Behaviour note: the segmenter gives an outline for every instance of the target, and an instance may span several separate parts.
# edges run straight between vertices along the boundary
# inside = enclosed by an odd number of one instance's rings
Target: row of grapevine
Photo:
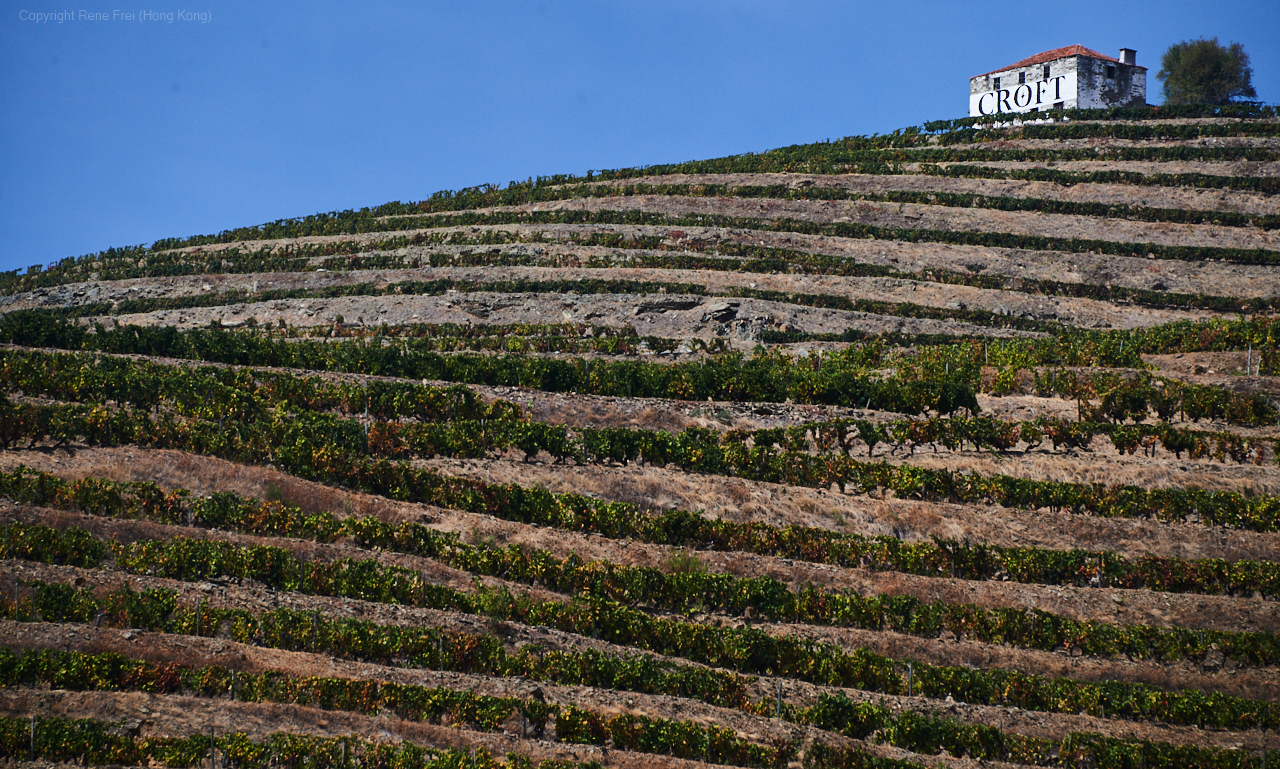
[[[559,526],[568,530],[602,532],[614,538],[634,538],[660,545],[749,552],[798,560],[929,575],[949,574],[963,579],[1005,579],[1046,584],[1106,584],[1114,587],[1214,594],[1266,594],[1267,585],[1274,589],[1280,567],[1272,563],[1241,561],[1230,564],[1219,559],[1192,560],[1147,557],[1133,562],[1112,551],[1052,550],[1028,547],[1002,547],[944,539],[908,543],[893,537],[870,537],[795,526],[780,529],[764,523],[737,523],[708,519],[678,510],[642,514],[629,506],[523,489],[524,505],[514,508],[508,499],[496,512],[502,517]],[[272,502],[263,503],[223,492],[199,499],[180,489],[165,495],[153,483],[117,483],[90,477],[71,483],[52,475],[20,467],[11,473],[0,473],[0,495],[25,504],[77,510],[94,515],[152,520],[330,542],[347,535],[364,545],[426,556],[437,552],[437,533],[415,523],[395,528],[369,517],[340,518],[330,513],[301,514],[296,508]],[[20,557],[64,563],[83,546],[61,553],[53,542],[21,547],[13,545]],[[472,486],[499,502],[515,488]],[[33,556],[31,546],[51,555]]]
[[[166,356],[248,365],[338,370],[367,373],[372,364],[365,354],[369,343],[376,343],[379,350],[392,353],[398,361],[378,360],[392,374],[426,379],[415,374],[448,374],[448,368],[421,360],[417,340],[411,333],[380,333],[359,345],[355,341],[320,344],[279,338],[263,330],[237,333],[216,328],[186,330],[132,326],[88,329],[44,313],[20,311],[7,314],[0,321],[0,339],[27,346]],[[1260,354],[1259,372],[1269,373],[1275,364],[1275,349],[1280,346],[1280,323],[1271,317],[1259,316],[1239,320],[1181,321],[1145,329],[1104,332],[1066,328],[1054,338],[954,340],[927,349],[930,356],[963,356],[972,380],[984,364],[1017,369],[1057,363],[1078,366],[1099,365],[1143,367],[1139,354],[1155,354],[1254,349]],[[884,339],[874,337],[855,349],[809,361],[811,368],[819,359],[828,367],[852,356],[863,365],[879,365],[884,355]],[[757,354],[750,360],[767,363],[768,357]],[[619,364],[596,361],[605,370]]]
[[[620,253],[596,253],[586,257],[570,254],[531,255],[524,252],[495,251],[390,255],[383,253],[360,256],[366,244],[351,242],[348,256],[328,258],[323,264],[329,270],[359,270],[394,259],[397,267],[515,266],[596,268],[633,267],[731,272],[813,274],[858,277],[887,277],[1056,296],[1067,296],[1161,308],[1202,309],[1225,313],[1274,311],[1275,303],[1272,297],[1244,297],[1178,293],[1113,285],[1093,284],[933,268],[912,272],[864,262],[851,257],[743,243],[704,243],[695,238],[681,241],[677,252],[662,236],[634,234],[629,237],[594,231],[585,233],[557,233],[561,241],[580,246],[600,246]],[[525,236],[517,232],[488,230],[475,237],[456,232],[439,237],[439,244],[457,245],[541,243],[541,232]]]
[[[60,689],[116,691],[192,692],[205,697],[228,695],[236,701],[286,703],[373,715],[387,711],[402,719],[449,725],[484,732],[496,731],[516,714],[538,736],[542,736],[549,720],[554,722],[556,740],[567,743],[610,744],[617,749],[643,753],[675,755],[714,764],[750,767],[775,767],[794,755],[797,745],[789,741],[778,746],[765,746],[745,740],[732,730],[690,722],[623,714],[610,717],[571,706],[563,707],[537,699],[487,696],[448,688],[342,678],[295,678],[277,672],[243,673],[218,666],[194,668],[173,664],[153,665],[112,653],[89,655],[79,653],[42,651],[20,655],[0,648],[0,682],[12,687],[25,682],[43,682]]]
[[[951,320],[996,328],[1049,332],[1061,328],[1057,323],[979,310],[941,308],[902,302],[855,299],[833,294],[805,294],[732,287],[719,292],[709,291],[701,284],[597,279],[535,280],[529,279],[499,280],[471,280],[439,279],[430,281],[402,281],[385,285],[359,284],[344,286],[339,296],[374,296],[397,295],[442,296],[454,293],[501,293],[611,295],[673,294],[712,297],[747,297],[784,304],[902,317]],[[232,296],[198,295],[189,297],[131,300],[114,304],[100,303],[77,307],[74,312],[58,313],[65,316],[115,315],[233,304],[237,301],[263,302],[271,299],[258,295]],[[591,345],[611,354],[618,345],[601,340]],[[306,293],[331,294],[339,292],[325,290]],[[441,349],[438,341],[425,349]],[[589,346],[585,341],[576,346]]]
[[[1223,312],[1274,310],[1269,298],[1192,295],[1124,287],[1019,278],[1015,285],[1009,277],[932,269],[917,273],[904,273],[884,266],[861,263],[851,258],[745,244],[710,245],[684,241],[682,253],[666,254],[645,253],[621,259],[598,255],[584,261],[576,257],[494,253],[431,253],[418,256],[400,252],[379,252],[375,249],[423,243],[473,245],[541,241],[539,232],[525,238],[515,233],[489,230],[469,237],[460,232],[426,237],[423,232],[411,237],[369,242],[364,241],[332,242],[303,249],[320,253],[368,254],[364,256],[329,257],[322,265],[331,270],[414,268],[427,264],[434,266],[577,266],[601,268],[613,266],[640,266],[663,269],[830,274],[860,277],[893,277],[996,289],[1129,302],[1160,308],[1197,308]],[[303,289],[268,289],[251,295],[240,290],[190,297],[123,300],[115,304],[97,303],[61,309],[57,313],[72,316],[143,312],[230,303],[301,298],[328,298],[373,292],[373,287],[359,285]],[[665,248],[661,236],[622,236],[594,232],[570,239],[577,245],[596,245],[625,250]],[[226,272],[224,264],[243,265],[241,272],[262,261],[235,248],[219,253],[220,261],[193,272]],[[712,249],[719,254],[754,257],[747,262],[694,256]],[[146,272],[141,267],[130,272]],[[114,277],[140,277],[132,274]]]
[[[254,424],[173,419],[169,414],[157,419],[133,412],[76,406],[2,405],[4,414],[2,439],[10,445],[20,440],[111,445],[130,443],[214,454],[238,461],[276,461],[305,476],[346,484],[379,494],[494,514],[526,522],[569,521],[618,536],[642,535],[652,525],[631,508],[568,495],[560,497],[535,490],[489,485],[368,459],[369,447],[384,439],[385,425],[368,430],[358,422],[321,415],[272,413],[269,419]],[[1049,508],[1125,517],[1151,517],[1168,521],[1193,520],[1261,531],[1275,530],[1279,502],[1271,496],[1246,497],[1234,492],[1074,484],[859,462],[843,454],[817,456],[760,446],[743,453],[744,473],[753,478],[822,487],[838,482],[858,493],[890,488],[899,495],[966,503],[997,501],[1008,507]],[[1146,567],[1107,568],[1105,576],[1112,584],[1166,589],[1274,593],[1262,576],[1237,564],[1204,564],[1192,569],[1169,567],[1170,562],[1158,558]],[[467,456],[513,425],[518,429],[517,445],[540,450],[551,435],[532,426],[498,420],[457,432],[465,442],[450,449]],[[1080,573],[1076,564],[1065,570],[1036,557],[1030,570],[999,564],[1000,559],[983,557],[962,572],[989,575],[1004,572],[1017,579],[1067,578]],[[724,471],[724,454],[718,438],[701,430],[687,433],[690,467],[707,471]],[[834,562],[855,563],[866,559],[864,547],[830,546],[828,532],[798,549],[822,552]],[[701,521],[695,541],[728,545],[738,538],[734,524]],[[609,438],[614,433],[603,429],[593,434]],[[576,520],[584,509],[590,522]],[[568,515],[555,510],[566,503]],[[730,527],[712,533],[707,527]]]
[[[251,578],[281,589],[469,613],[531,626],[540,625],[739,673],[794,678],[822,686],[846,687],[887,694],[920,696],[1054,713],[1084,713],[1128,720],[1157,720],[1172,724],[1207,727],[1276,728],[1280,725],[1280,705],[1198,690],[1169,691],[1146,684],[1116,681],[1093,683],[999,669],[976,669],[897,659],[793,636],[776,636],[755,628],[725,628],[659,617],[604,599],[578,598],[565,602],[539,600],[527,595],[483,586],[468,594],[430,583],[417,573],[395,567],[357,566],[349,561],[327,564],[300,564],[286,552],[264,546],[233,548],[217,543],[184,541],[170,548],[162,544],[135,548],[128,553],[130,570],[149,569],[159,574],[194,579]],[[358,623],[365,630],[349,642],[352,620],[333,620],[308,613],[253,614],[239,609],[174,607],[164,596],[129,593],[136,615],[162,621],[151,629],[192,634],[199,625],[243,643],[253,642],[290,649],[347,653],[362,659],[395,660],[400,664],[426,668],[440,653],[420,629]],[[47,621],[67,621],[70,608],[83,613],[103,605],[90,590],[69,588],[71,594],[39,616]],[[195,563],[178,563],[175,558],[198,559]],[[0,603],[0,612],[9,616],[9,605]],[[267,644],[273,634],[280,642]]]
[[[211,454],[237,462],[274,462],[305,478],[344,484],[374,493],[450,507],[474,508],[485,494],[472,498],[485,484],[474,485],[368,455],[388,446],[395,430],[406,430],[410,426],[390,424],[367,428],[362,422],[311,412],[287,414],[278,409],[251,421],[202,419],[97,406],[12,404],[0,400],[0,444],[53,442],[58,446],[77,444],[108,446],[130,444]],[[722,450],[719,437],[704,430],[688,430],[669,459],[695,471],[736,475],[754,480],[820,488],[839,487],[843,493],[864,493],[889,488],[899,497],[969,504],[993,502],[1009,508],[1044,508],[1105,516],[1198,522],[1260,532],[1280,531],[1280,498],[1266,495],[1248,496],[1235,492],[1045,481],[852,460],[846,453],[817,455],[730,443]],[[511,443],[531,453],[556,446],[554,433],[545,425],[496,421],[447,430],[450,451],[461,456],[484,455],[482,448],[512,427],[517,434]],[[615,432],[600,429],[591,435],[608,440]],[[607,458],[614,449],[600,444],[595,450]],[[506,515],[491,504],[493,515]]]
[[[1253,102],[1220,105],[1204,104],[1174,104],[1063,110],[1053,114],[1059,121],[1137,121],[1200,118],[1250,119],[1273,118],[1278,115],[1274,106]],[[960,119],[926,122],[923,129],[932,132],[949,132],[978,126],[991,121],[986,117],[969,117]]]
[[[525,754],[511,753],[496,759],[485,747],[475,751],[426,749],[407,741],[368,741],[355,737],[323,737],[307,734],[278,732],[257,743],[241,732],[212,737],[198,734],[186,737],[138,737],[122,733],[117,723],[88,719],[34,716],[29,719],[20,717],[0,717],[0,757],[17,761],[41,759],[54,762],[135,766],[198,767],[217,756],[236,769],[272,769],[282,766],[311,769],[327,767],[385,769],[603,769],[599,762],[578,763],[561,760],[533,760]],[[861,766],[855,757],[849,767]]]
[[[7,337],[30,346],[49,346],[73,349],[85,347],[106,352],[157,355],[233,364],[323,370],[501,386],[523,386],[553,392],[572,392],[616,396],[704,400],[708,398],[761,401],[874,405],[883,410],[923,414],[927,409],[950,414],[961,408],[977,411],[971,388],[946,382],[883,381],[859,363],[856,352],[844,358],[835,357],[821,370],[795,368],[787,356],[763,351],[748,357],[736,352],[697,362],[670,365],[635,361],[596,361],[588,358],[556,359],[518,355],[440,354],[410,347],[409,340],[385,345],[378,342],[281,342],[262,336],[211,331],[200,334],[176,332],[173,327],[132,329],[130,334],[86,333],[81,328],[48,322],[47,317],[5,315]]]
[[[596,184],[559,187],[538,192],[538,201],[620,197],[647,195],[679,197],[762,198],[782,200],[860,201],[916,204],[952,208],[979,208],[1006,211],[1033,211],[1042,213],[1103,218],[1117,218],[1153,222],[1166,222],[1274,229],[1280,227],[1280,215],[1248,215],[1239,213],[1203,210],[1132,207],[1126,204],[1109,204],[1027,197],[994,196],[971,193],[896,191],[868,192],[833,186],[796,187],[781,183],[776,185],[663,183],[653,184],[633,181],[625,184]]]
[[[950,149],[919,149],[907,151],[828,150],[815,154],[807,151],[798,155],[785,150],[719,161],[703,161],[667,167],[649,167],[641,175],[700,173],[752,173],[786,171],[816,173],[846,173],[868,163],[879,170],[887,164],[907,162],[929,164],[975,161],[1062,161],[1099,159],[1098,153],[1092,150],[987,150],[975,152]],[[301,221],[279,222],[257,228],[246,228],[217,236],[190,238],[182,242],[164,243],[161,250],[182,246],[250,240],[267,240],[281,238],[383,232],[437,226],[481,223],[473,215],[465,220],[446,216],[433,219],[383,217],[368,211],[313,216]],[[1275,150],[1238,147],[1213,148],[1160,147],[1156,148],[1109,148],[1104,159],[1124,161],[1215,160],[1249,160],[1263,162],[1274,160]],[[273,255],[261,260],[264,271],[297,268],[297,264],[285,264]],[[512,203],[527,203],[545,193],[541,187],[529,191],[520,190]],[[1246,188],[1275,192],[1266,182],[1275,180],[1256,176]],[[49,281],[20,281],[15,271],[6,282],[33,287],[49,285]],[[1168,253],[1187,255],[1168,258],[1195,258],[1188,249],[1175,249]],[[139,249],[136,254],[144,260],[153,252]],[[1160,248],[1147,244],[1142,250],[1160,253]],[[629,178],[605,174],[600,179]],[[113,278],[137,276],[126,272]],[[1217,253],[1232,249],[1203,249]],[[76,268],[74,260],[62,270]],[[182,261],[186,253],[173,257]]]
[[[554,721],[556,738],[567,743],[608,744],[611,748],[738,766],[773,766],[795,756],[800,746],[793,740],[768,746],[753,744],[728,729],[628,714],[609,717],[589,710],[532,699],[487,696],[445,688],[334,678],[294,678],[274,672],[252,674],[216,666],[196,668],[174,664],[154,665],[110,652],[96,655],[48,650],[19,655],[0,649],[0,679],[10,686],[39,681],[60,689],[182,692],[204,697],[226,697],[245,702],[285,702],[362,713],[377,713],[384,708],[406,719],[465,725],[469,729],[492,731],[518,712],[524,732],[543,736],[548,721]],[[1044,766],[1090,766],[1101,757],[1096,748],[1105,744],[1108,753],[1146,758],[1151,767],[1231,766],[1254,757],[1242,752],[1106,739],[1097,734],[1070,733],[1062,741],[1029,737],[983,725],[965,725],[952,720],[908,712],[896,714],[884,706],[852,700],[843,694],[822,693],[811,707],[761,701],[749,707],[766,711],[771,704],[790,721],[923,754],[944,753],[981,760],[1002,760]],[[1065,764],[1057,759],[1072,756]]]
[[[534,760],[516,752],[497,759],[485,747],[476,751],[423,749],[409,742],[373,742],[352,736],[333,738],[279,732],[258,743],[241,732],[218,736],[140,738],[120,734],[114,723],[85,719],[4,717],[0,721],[0,758],[152,766],[157,762],[173,767],[199,766],[211,753],[236,769],[253,769],[283,766],[312,769],[323,767],[399,769],[599,769],[599,762],[578,763],[562,760]],[[1048,753],[1043,765],[1088,769],[1102,765],[1124,769],[1263,769],[1275,758],[1238,751],[1219,751],[1158,743],[1129,743],[1096,735],[1071,734],[1056,751]],[[902,739],[943,750],[957,749],[976,758],[1017,755],[1016,748],[1050,742],[1009,736],[993,742],[990,728],[934,724],[938,719],[908,715],[902,717],[885,741],[893,744]],[[847,747],[813,743],[800,760],[801,769],[921,769],[918,763],[875,756],[856,746]],[[951,744],[948,732],[974,732],[973,748]],[[1023,759],[1035,764],[1034,755]]]
[[[393,218],[382,222],[382,229],[388,231],[517,224],[636,225],[681,227],[715,227],[860,239],[875,239],[919,243],[932,243],[1070,253],[1095,253],[1119,256],[1153,257],[1159,259],[1197,262],[1211,259],[1240,264],[1269,265],[1280,263],[1280,252],[1261,248],[1250,249],[1218,247],[1169,246],[1150,243],[1054,237],[995,232],[905,228],[846,222],[826,223],[792,219],[757,219],[715,214],[690,214],[676,215],[630,210],[596,210],[566,209],[538,212],[507,210],[445,214],[428,218],[414,217]]]
[[[74,503],[76,508],[99,514],[142,516],[169,523],[183,522],[259,535],[301,537],[329,542],[348,536],[359,545],[426,557],[471,573],[545,587],[567,595],[594,595],[679,613],[713,611],[785,621],[891,631],[933,638],[946,631],[985,642],[1046,650],[1075,649],[1093,656],[1199,660],[1215,649],[1243,664],[1267,666],[1280,662],[1280,647],[1274,634],[1081,622],[1039,610],[987,609],[973,604],[931,603],[909,596],[864,596],[845,591],[827,591],[804,585],[791,589],[774,577],[738,578],[722,573],[667,574],[651,567],[624,567],[605,561],[587,561],[575,556],[560,559],[548,551],[529,547],[492,548],[471,546],[418,524],[391,525],[369,517],[337,519],[327,514],[303,515],[295,508],[251,502],[225,493],[186,506],[186,494],[160,495],[154,487],[140,487],[126,506],[123,487],[87,478],[71,485],[52,477],[24,474],[0,480],[14,489],[13,496],[25,501]],[[15,524],[2,551],[14,557],[51,562],[72,562],[85,565],[93,554],[104,555],[99,545],[74,529],[57,538],[48,529]],[[916,568],[944,574],[955,543],[935,541],[936,550]],[[62,542],[75,534],[71,545]]]

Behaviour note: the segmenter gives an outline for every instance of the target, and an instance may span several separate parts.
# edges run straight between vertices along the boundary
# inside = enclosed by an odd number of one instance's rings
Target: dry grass
[[[72,481],[87,477],[95,477],[120,482],[152,482],[167,491],[183,488],[201,496],[219,492],[231,492],[247,497],[266,500],[276,498],[310,513],[329,512],[339,516],[370,515],[391,520],[405,517],[403,506],[387,499],[328,486],[295,478],[270,467],[239,464],[177,451],[136,449],[131,447],[65,451],[18,451],[0,452],[0,468],[10,470],[22,464]]]
[[[705,511],[708,515],[735,521],[759,520],[776,525],[798,525],[869,535],[888,535],[913,540],[937,536],[1003,545],[1115,550],[1129,556],[1145,554],[1185,558],[1241,558],[1271,560],[1280,549],[1280,535],[1235,531],[1225,540],[1219,532],[1200,526],[1175,526],[1147,520],[1116,519],[1041,511],[1010,510],[994,506],[961,505],[845,495],[826,490],[793,487],[648,467],[583,467],[498,460],[435,460],[424,464],[443,472],[502,483],[513,482],[545,488],[556,493],[576,493],[613,501],[632,502],[651,509],[688,509]]]
[[[1199,526],[1173,526],[1151,521],[1103,518],[1045,511],[1019,511],[990,506],[959,505],[849,496],[826,490],[790,487],[648,467],[578,467],[496,460],[436,460],[426,464],[448,473],[501,482],[510,482],[636,504],[645,509],[693,509],[734,521],[760,520],[777,525],[793,524],[868,535],[889,535],[911,540],[940,536],[1011,546],[1108,549],[1130,556],[1149,554],[1168,557],[1273,560],[1280,549],[1280,535],[1221,531]],[[223,490],[264,499],[272,483],[287,497],[315,511],[376,516],[385,520],[438,521],[445,511],[342,490],[292,478],[270,468],[241,465],[177,452],[122,449],[83,449],[72,455],[66,452],[22,451],[0,452],[0,469],[11,469],[22,464],[73,480],[90,475],[121,481],[152,481],[167,489],[183,487],[202,495]],[[473,523],[458,532],[465,534]]]
[[[989,475],[1001,474],[1034,480],[1113,485],[1132,485],[1148,488],[1199,488],[1212,491],[1231,491],[1242,493],[1280,494],[1280,466],[1222,463],[1207,459],[1193,460],[1185,458],[1178,460],[1162,449],[1156,449],[1156,457],[1118,454],[1106,438],[1096,438],[1090,447],[1091,451],[1074,454],[1057,454],[1041,452],[999,454],[967,452],[946,453],[917,452],[914,457],[899,460],[906,464],[933,469],[947,468]]]

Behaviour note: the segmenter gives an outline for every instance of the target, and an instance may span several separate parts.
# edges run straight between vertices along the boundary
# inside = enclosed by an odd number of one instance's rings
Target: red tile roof
[[[1092,50],[1080,45],[1073,45],[1044,52],[1022,60],[1011,65],[974,76],[981,77],[999,72],[1032,66],[1064,58],[1075,56],[1082,56],[1119,63],[1117,59]]]

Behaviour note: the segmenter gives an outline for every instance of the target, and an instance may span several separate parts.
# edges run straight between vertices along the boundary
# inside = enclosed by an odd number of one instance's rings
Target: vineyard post
[[[216,769],[216,743],[214,733],[214,728],[211,726],[209,731],[210,735],[210,765],[211,769]]]
[[[202,601],[202,597],[197,597],[196,616],[196,631],[195,633],[197,637],[201,635],[201,623]]]
[[[30,716],[30,760],[34,761],[36,757],[35,721],[35,716]]]
[[[913,662],[908,662],[908,696],[913,696]]]
[[[777,698],[776,717],[781,719],[782,705],[782,683],[780,677],[777,681]]]

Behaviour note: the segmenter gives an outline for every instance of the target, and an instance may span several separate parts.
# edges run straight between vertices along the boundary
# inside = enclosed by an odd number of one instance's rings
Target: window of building
[[[1064,102],[1059,101],[1054,103],[1052,108],[1055,110],[1060,110],[1064,109]]]
[[[1050,79],[1050,65],[1043,65],[1043,79],[1047,80]]]
[[[1026,73],[1024,72],[1020,72],[1019,75],[1019,84],[1025,84],[1026,77]]]
[[[1109,79],[1114,79],[1116,75],[1116,69],[1114,65],[1107,65],[1106,70],[1106,77]]]
[[[993,89],[1000,89],[1000,81],[1001,81],[1000,77],[993,77]]]

